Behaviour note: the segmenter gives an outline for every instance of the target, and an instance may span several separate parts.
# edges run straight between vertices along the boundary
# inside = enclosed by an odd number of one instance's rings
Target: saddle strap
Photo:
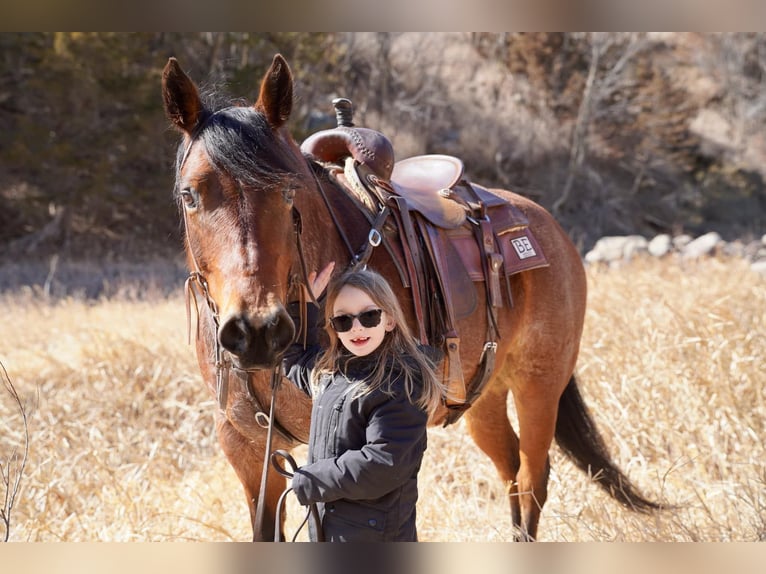
[[[493,307],[502,307],[503,304],[500,286],[500,273],[503,266],[503,256],[495,248],[495,237],[491,223],[488,217],[479,221],[481,233],[483,252],[486,259],[486,279],[489,299],[488,303]]]
[[[334,169],[329,172],[335,183],[350,199],[371,225],[375,228],[375,222],[372,215],[378,210],[378,206],[383,206],[384,202],[375,195],[371,197],[368,192],[368,188],[364,186],[354,168],[349,169],[349,163],[353,163],[352,157],[348,159],[346,170]],[[399,241],[392,242],[386,230],[386,226],[382,225],[382,242],[396,268],[404,288],[410,288],[409,278],[406,269],[405,258],[399,246]],[[352,266],[356,259],[355,255],[352,259]]]
[[[424,306],[426,287],[424,274],[422,269],[423,261],[420,251],[419,245],[408,207],[404,198],[397,196],[392,196],[388,199],[397,207],[395,211],[399,224],[399,229],[403,232],[402,243],[403,247],[407,253],[405,257],[410,278],[413,301],[418,325],[420,344],[428,345],[429,341],[424,314]]]
[[[484,218],[487,214],[487,202],[481,197],[472,183],[463,179],[461,182],[460,188],[469,198],[465,201],[473,212],[475,217],[480,218]]]
[[[473,377],[469,383],[465,402],[461,404],[447,404],[448,413],[443,426],[444,427],[454,423],[471,407],[473,403],[480,395],[489,379],[494,369],[497,346],[496,342],[490,341],[485,344],[477,370]]]
[[[447,391],[445,399],[445,404],[450,408],[453,406],[461,406],[467,403],[467,391],[464,382],[462,366],[460,355],[460,340],[455,330],[445,338],[446,354],[445,359],[446,363],[444,367],[447,381]]]
[[[383,227],[390,213],[390,207],[384,206],[380,211],[372,223],[370,231],[368,235],[368,239],[364,247],[354,258],[355,262],[352,267],[365,267],[370,258],[375,247],[379,246],[383,241]]]
[[[495,254],[494,245],[494,238],[489,217],[485,215],[474,227],[474,232],[481,256],[480,258],[483,272],[486,295],[486,306],[488,313],[488,330],[500,336],[494,309],[496,300],[500,298],[500,304],[502,304],[502,299],[500,295],[499,276],[493,281],[492,273],[490,265],[491,256]],[[495,338],[488,335],[487,339],[491,341]]]

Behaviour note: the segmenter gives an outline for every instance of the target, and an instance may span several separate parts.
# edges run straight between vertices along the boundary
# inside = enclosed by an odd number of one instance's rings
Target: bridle
[[[193,299],[196,316],[196,339],[200,337],[200,313],[197,297],[197,288],[201,291],[213,322],[213,339],[216,399],[220,410],[225,413],[227,409],[231,369],[242,371],[245,378],[245,386],[249,397],[254,404],[256,422],[267,431],[266,448],[259,497],[256,506],[255,528],[258,532],[262,530],[269,463],[268,456],[270,452],[275,430],[291,443],[304,442],[292,434],[277,421],[274,413],[277,390],[282,378],[282,364],[275,365],[271,374],[271,399],[267,416],[260,404],[250,381],[250,372],[234,365],[229,354],[223,347],[219,339],[220,316],[217,304],[210,293],[208,281],[202,271],[190,240],[190,228],[186,208],[181,206],[188,253],[192,269],[184,284],[188,342],[191,343],[191,308]],[[302,223],[299,212],[293,205],[292,214],[296,245],[299,255],[303,284],[308,285],[308,276],[301,239]],[[217,111],[206,118],[202,125],[197,128],[187,143],[177,167],[178,175],[189,156],[192,146],[204,128]],[[295,281],[292,275],[288,278],[288,284],[293,285]],[[305,300],[300,307],[305,308]],[[303,293],[303,289],[298,290]]]
[[[222,346],[217,335],[221,323],[217,304],[210,294],[208,281],[202,271],[190,241],[188,214],[185,208],[181,206],[188,253],[190,257],[192,269],[185,282],[184,289],[185,294],[188,342],[191,343],[191,303],[193,299],[197,321],[196,336],[199,340],[199,309],[194,285],[198,286],[209,309],[214,326],[213,342],[214,350],[214,363],[216,375],[216,398],[220,409],[225,412],[227,406],[230,370],[235,369],[246,373],[249,371],[235,367],[228,353]],[[302,223],[299,211],[293,205],[292,216],[296,245],[299,256],[303,285],[308,285],[308,274],[301,240]],[[176,169],[176,174],[180,173],[190,154],[192,147],[212,118],[227,108],[210,113],[195,129],[186,144]],[[302,442],[284,429],[280,429],[281,433],[291,440]],[[252,388],[248,383],[247,388],[251,398],[257,402]],[[288,279],[288,284],[292,286],[297,285],[292,274]],[[256,420],[264,427],[263,415],[260,419],[256,415]],[[274,370],[279,370],[278,365]],[[270,419],[267,424],[272,424]],[[298,289],[302,293],[304,289]]]
[[[197,288],[201,292],[209,311],[213,324],[213,335],[214,363],[216,378],[216,399],[220,410],[226,411],[228,399],[230,370],[244,373],[246,377],[252,371],[235,366],[232,361],[229,354],[223,347],[217,335],[220,324],[220,317],[218,307],[209,290],[209,284],[199,265],[191,245],[188,241],[189,227],[186,211],[182,208],[185,231],[187,238],[187,246],[192,266],[192,270],[186,278],[184,286],[187,327],[187,342],[191,344],[191,311],[193,302],[196,315],[196,340],[200,338],[200,318],[199,305],[197,299]],[[277,426],[278,432],[292,442],[304,442],[273,420],[273,416],[266,417],[248,380],[246,385],[249,396],[260,410],[256,415],[256,420],[264,428],[273,424]],[[294,225],[297,247],[300,254],[301,269],[303,277],[303,284],[308,284],[306,268],[300,236],[301,231],[299,214],[294,210]],[[281,377],[281,365],[276,365],[273,370],[272,378],[276,378],[278,373]],[[296,284],[292,276],[290,280],[291,284]]]

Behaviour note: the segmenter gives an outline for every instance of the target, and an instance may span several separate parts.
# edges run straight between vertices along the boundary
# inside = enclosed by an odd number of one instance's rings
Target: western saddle
[[[448,411],[445,426],[458,420],[479,396],[492,372],[499,334],[495,309],[513,304],[509,276],[525,270],[547,266],[547,261],[531,231],[526,216],[515,206],[483,187],[465,179],[463,162],[456,157],[432,154],[413,157],[395,162],[392,144],[384,135],[374,130],[353,126],[351,101],[337,98],[334,103],[338,124],[336,128],[321,131],[308,137],[301,146],[302,152],[327,166],[330,173],[358,204],[371,224],[369,246],[356,258],[355,265],[365,265],[375,246],[383,243],[397,266],[403,285],[412,291],[420,343],[443,349],[445,354],[441,372],[447,391],[445,401]],[[464,382],[457,321],[470,315],[476,310],[478,298],[476,283],[484,283],[488,324],[483,350],[476,371],[468,383]]]

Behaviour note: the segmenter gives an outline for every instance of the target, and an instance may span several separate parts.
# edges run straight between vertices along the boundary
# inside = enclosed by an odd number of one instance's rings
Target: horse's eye
[[[196,189],[192,188],[185,188],[180,191],[180,196],[183,203],[186,209],[192,210],[197,208],[199,204],[199,195]]]

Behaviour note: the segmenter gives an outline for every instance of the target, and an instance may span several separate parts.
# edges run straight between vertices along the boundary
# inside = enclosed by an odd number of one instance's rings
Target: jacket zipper
[[[345,397],[342,397],[339,402],[333,405],[331,416],[328,427],[325,444],[329,452],[329,456],[334,457],[337,455],[337,431],[340,420],[340,415],[342,411],[345,400]]]

